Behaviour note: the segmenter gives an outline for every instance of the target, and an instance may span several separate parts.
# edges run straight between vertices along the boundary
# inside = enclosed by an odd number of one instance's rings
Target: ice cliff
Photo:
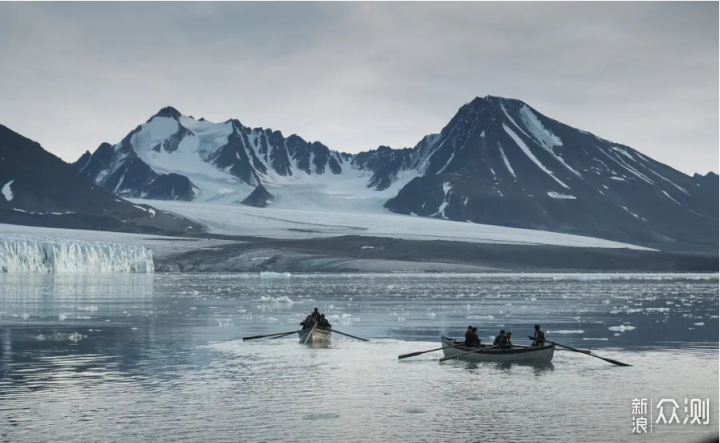
[[[154,273],[154,267],[152,251],[141,246],[134,246],[106,243],[22,235],[0,235],[0,272],[7,273]]]

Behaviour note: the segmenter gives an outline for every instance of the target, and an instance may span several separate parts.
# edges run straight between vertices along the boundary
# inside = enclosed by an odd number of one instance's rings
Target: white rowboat
[[[300,343],[308,344],[329,343],[331,336],[331,330],[326,330],[315,328],[307,329],[298,332],[299,338]]]
[[[551,361],[554,355],[555,345],[550,345],[539,347],[516,347],[509,349],[500,349],[496,348],[485,350],[478,350],[482,348],[466,347],[461,345],[464,342],[441,336],[441,342],[443,347],[454,346],[449,348],[443,349],[444,355],[448,357],[459,355],[458,359],[476,362],[488,362],[547,363]],[[477,350],[479,351],[460,356],[460,354]]]

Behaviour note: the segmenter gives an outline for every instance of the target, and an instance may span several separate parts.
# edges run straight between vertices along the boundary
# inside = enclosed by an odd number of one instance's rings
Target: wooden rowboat
[[[510,349],[499,349],[495,348],[462,355],[457,359],[476,362],[539,363],[547,363],[551,361],[553,357],[555,348],[554,344],[540,347],[514,347]],[[463,341],[455,340],[442,335],[441,340],[443,347],[456,346],[443,349],[445,357],[449,357],[480,349],[490,345],[483,345],[479,348],[469,347],[462,346]]]
[[[327,330],[315,328],[307,329],[298,332],[299,338],[299,342],[305,344],[317,344],[328,343],[331,338],[331,330]]]

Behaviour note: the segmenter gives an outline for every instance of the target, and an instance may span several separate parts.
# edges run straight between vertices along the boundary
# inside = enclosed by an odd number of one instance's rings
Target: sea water
[[[0,442],[63,442],[288,442],[333,441],[352,442],[531,441],[535,442],[700,441],[718,433],[718,275],[287,275],[253,274],[231,275],[49,275],[0,275]],[[540,323],[551,340],[633,365],[622,368],[583,354],[557,350],[551,365],[533,366],[453,361],[439,363],[440,351],[398,361],[397,355],[439,347],[439,334],[461,337],[468,325],[476,325],[485,343],[501,329],[514,332],[515,343],[527,345],[534,323]],[[334,329],[371,340],[365,343],[335,334],[329,347],[313,348],[299,344],[296,336],[243,342],[241,337],[296,330],[300,321],[315,307],[326,313]],[[684,422],[693,399],[709,400],[708,424]],[[675,400],[680,423],[656,423],[658,401]],[[648,433],[632,434],[635,422],[644,415]],[[647,400],[647,414],[633,413],[633,400]],[[672,407],[663,410],[669,420]]]

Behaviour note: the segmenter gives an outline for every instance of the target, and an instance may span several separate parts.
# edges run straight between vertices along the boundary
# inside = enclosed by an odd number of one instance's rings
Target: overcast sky
[[[384,144],[397,148],[414,146],[424,135],[440,131],[462,105],[477,96],[496,95],[521,99],[549,117],[634,148],[687,173],[718,169],[718,64],[718,3],[151,3],[0,3],[0,122],[70,162],[105,141],[115,143],[164,106],[171,105],[187,115],[219,121],[237,117],[244,125],[268,127],[322,142],[333,149],[354,153]]]

